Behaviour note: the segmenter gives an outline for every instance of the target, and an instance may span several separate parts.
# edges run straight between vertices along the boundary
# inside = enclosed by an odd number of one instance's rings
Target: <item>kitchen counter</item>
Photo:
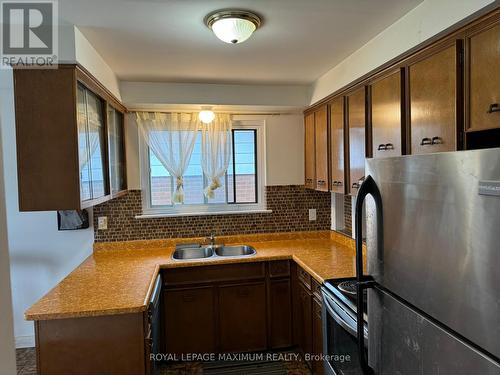
[[[226,244],[247,244],[256,248],[257,254],[249,257],[227,258],[223,257],[195,260],[173,260],[171,256],[177,243],[199,242],[200,239],[180,239],[102,243],[95,243],[93,254],[43,297],[25,312],[25,319],[30,320],[45,320],[142,312],[146,310],[155,279],[160,269],[202,266],[221,264],[265,261],[285,259],[292,259],[320,283],[331,278],[351,277],[355,275],[355,260],[354,241],[336,232],[325,231],[317,232],[284,233],[218,237],[217,240]]]

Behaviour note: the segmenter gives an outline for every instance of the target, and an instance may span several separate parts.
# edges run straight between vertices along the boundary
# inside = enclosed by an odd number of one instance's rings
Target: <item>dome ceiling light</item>
[[[242,10],[227,10],[223,11],[219,11],[209,14],[205,19],[205,23],[214,33],[219,39],[227,43],[234,44],[240,43],[246,40],[260,27],[261,23],[260,17],[253,13]]]

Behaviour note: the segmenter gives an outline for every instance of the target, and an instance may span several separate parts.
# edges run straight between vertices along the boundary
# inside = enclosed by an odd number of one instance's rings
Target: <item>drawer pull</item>
[[[377,150],[379,151],[383,151],[387,150],[387,145],[381,144],[379,145]]]
[[[351,187],[355,189],[359,189],[360,185],[361,184],[354,182],[356,183],[353,183]]]
[[[443,144],[443,141],[441,137],[435,136],[437,137],[433,137],[432,140],[432,145],[439,144]]]
[[[489,113],[500,112],[500,107],[498,103],[495,103],[491,104],[488,111],[486,112]]]
[[[428,145],[432,145],[432,140],[429,138],[426,137],[422,139],[420,144],[421,146]]]
[[[394,145],[392,143],[389,143],[385,144],[385,150],[394,150]]]

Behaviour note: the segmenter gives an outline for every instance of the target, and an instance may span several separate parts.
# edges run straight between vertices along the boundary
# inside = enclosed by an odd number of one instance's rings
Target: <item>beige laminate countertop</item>
[[[197,239],[137,241],[114,243],[95,243],[93,254],[43,297],[25,312],[25,319],[30,320],[44,320],[141,312],[146,310],[154,281],[160,269],[201,266],[207,265],[264,261],[286,259],[292,259],[319,282],[332,278],[350,277],[355,275],[355,254],[353,241],[335,232],[311,232],[221,237],[219,241],[229,244],[249,244],[256,249],[257,255],[244,258],[215,258],[200,260],[173,260],[171,256],[177,242],[191,242]]]

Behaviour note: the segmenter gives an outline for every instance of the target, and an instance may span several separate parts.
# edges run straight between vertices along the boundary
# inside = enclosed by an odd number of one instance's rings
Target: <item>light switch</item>
[[[103,217],[98,217],[98,230],[107,230],[108,228],[108,218],[105,216],[101,216]]]
[[[309,209],[309,221],[316,221],[316,209]]]

